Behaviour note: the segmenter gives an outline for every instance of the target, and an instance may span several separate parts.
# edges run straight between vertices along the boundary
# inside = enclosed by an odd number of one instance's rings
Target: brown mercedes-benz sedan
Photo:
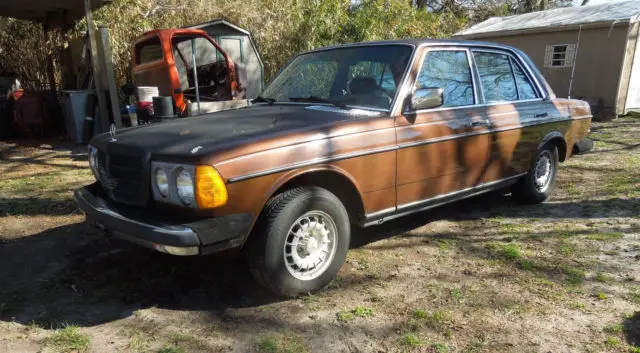
[[[328,284],[345,261],[352,226],[365,227],[495,189],[509,187],[514,198],[525,203],[538,203],[546,200],[554,187],[558,164],[571,156],[573,146],[587,135],[591,118],[590,107],[582,101],[557,98],[527,56],[515,48],[488,43],[461,41],[407,40],[350,44],[320,49],[296,56],[249,107],[191,118],[127,129],[95,137],[90,144],[89,161],[98,182],[75,191],[76,200],[88,219],[110,234],[153,249],[175,255],[197,255],[242,248],[259,283],[281,295],[291,296],[316,290]]]

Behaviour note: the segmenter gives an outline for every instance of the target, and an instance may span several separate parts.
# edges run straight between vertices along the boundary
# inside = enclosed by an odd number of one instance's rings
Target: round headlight
[[[154,173],[155,177],[155,182],[157,189],[162,196],[165,197],[167,196],[169,188],[169,182],[168,177],[164,169],[158,168],[157,168]]]
[[[184,169],[179,169],[176,175],[176,184],[178,196],[185,205],[191,205],[194,201],[194,184],[192,176],[190,172]]]

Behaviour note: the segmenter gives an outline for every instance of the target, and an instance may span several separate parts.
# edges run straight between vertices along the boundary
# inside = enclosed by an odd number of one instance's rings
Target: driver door
[[[440,88],[444,90],[442,106],[436,108],[416,111],[404,111],[396,120],[397,142],[399,148],[397,158],[397,202],[399,210],[418,207],[437,201],[440,197],[474,187],[482,182],[482,173],[488,159],[486,126],[483,111],[478,106],[478,95],[470,52],[465,48],[431,48],[425,50],[413,89],[428,88]]]
[[[183,110],[187,100],[192,102],[201,101],[223,101],[232,99],[227,58],[223,52],[207,37],[202,35],[177,35],[171,39],[171,50],[177,74],[174,79],[174,98],[179,109]]]

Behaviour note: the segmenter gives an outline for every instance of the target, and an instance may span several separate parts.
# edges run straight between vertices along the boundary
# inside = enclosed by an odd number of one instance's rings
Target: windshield
[[[412,48],[404,45],[382,45],[376,46],[349,47],[308,53],[296,57],[266,88],[261,97],[279,102],[288,101],[318,103],[331,103],[341,106],[355,106],[368,108],[389,109],[411,56]]]

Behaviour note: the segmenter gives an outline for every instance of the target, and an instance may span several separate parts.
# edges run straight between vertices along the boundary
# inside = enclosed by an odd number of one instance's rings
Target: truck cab
[[[137,38],[132,45],[133,77],[135,86],[149,86],[158,87],[159,96],[172,96],[177,115],[182,116],[194,115],[246,105],[244,98],[245,85],[242,84],[243,68],[236,64],[217,42],[204,31],[196,29],[160,29],[148,32]]]

